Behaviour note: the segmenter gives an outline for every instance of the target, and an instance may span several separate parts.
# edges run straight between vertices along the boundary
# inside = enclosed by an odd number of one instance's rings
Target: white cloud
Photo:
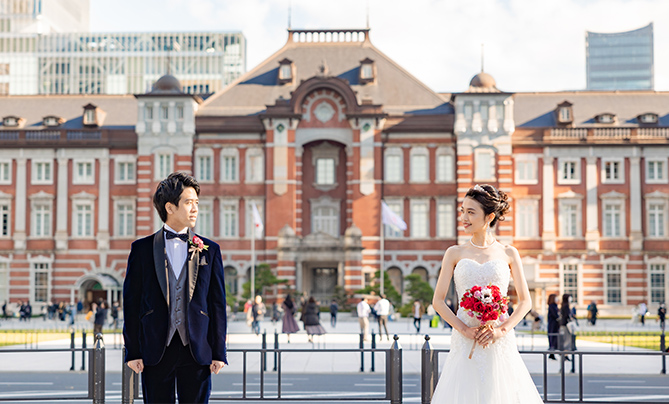
[[[371,38],[374,45],[436,91],[452,92],[465,91],[470,80],[480,69],[481,42],[485,44],[485,70],[494,76],[500,89],[507,91],[549,91],[585,88],[585,31],[610,32],[633,30],[654,21],[655,39],[655,81],[657,90],[669,90],[669,54],[660,51],[669,45],[669,2],[662,0],[480,0],[458,1],[434,0],[369,0]],[[249,70],[275,52],[286,42],[289,0],[175,0],[109,1],[92,1],[92,30],[123,31],[169,30],[184,31],[242,31],[247,39],[247,61]],[[367,2],[358,0],[292,0],[292,28],[361,28],[367,24]]]

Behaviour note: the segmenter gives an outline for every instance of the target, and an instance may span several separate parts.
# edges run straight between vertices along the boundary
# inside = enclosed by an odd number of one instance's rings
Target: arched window
[[[234,267],[230,266],[226,266],[224,269],[224,275],[226,288],[228,293],[235,295],[238,293],[237,278],[237,271]]]
[[[428,270],[422,267],[417,267],[413,269],[412,274],[416,274],[420,276],[423,281],[428,282]]]
[[[390,280],[392,285],[397,291],[398,293],[403,294],[404,292],[404,278],[401,269],[395,267],[387,269],[386,274]]]

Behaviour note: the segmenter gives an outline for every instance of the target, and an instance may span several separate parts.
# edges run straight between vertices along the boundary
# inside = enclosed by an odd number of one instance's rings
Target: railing
[[[665,141],[669,140],[669,128],[617,128],[552,128],[544,131],[544,139],[548,141],[569,142],[596,142],[600,143],[604,141],[625,142],[644,141],[642,142],[655,141]]]

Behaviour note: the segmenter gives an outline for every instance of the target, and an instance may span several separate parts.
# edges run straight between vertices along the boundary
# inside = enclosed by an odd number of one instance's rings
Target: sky
[[[370,37],[373,45],[436,92],[465,92],[472,77],[481,71],[481,49],[484,44],[484,70],[494,77],[500,90],[510,92],[582,90],[586,87],[585,48],[585,32],[620,32],[636,29],[654,22],[655,90],[669,91],[669,52],[660,50],[669,48],[669,0],[91,0],[90,30],[94,32],[127,31],[241,31],[247,39],[247,70],[251,70],[286,43],[289,14],[293,29],[365,28],[369,19]]]

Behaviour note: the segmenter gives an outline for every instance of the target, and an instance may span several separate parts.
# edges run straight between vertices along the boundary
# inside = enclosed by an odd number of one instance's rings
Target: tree
[[[384,292],[388,300],[392,303],[394,307],[400,307],[402,300],[400,293],[396,290],[386,273],[384,276]],[[364,288],[357,291],[357,293],[364,294],[369,294],[373,291],[378,297],[380,294],[380,271],[376,271],[374,281],[369,285]]]
[[[408,295],[412,297],[412,301],[401,307],[400,312],[402,316],[409,316],[412,312],[413,300],[418,300],[426,307],[432,302],[434,291],[428,282],[424,281],[418,274],[410,274],[405,279],[408,283],[406,291]]]
[[[276,277],[268,264],[263,263],[256,266],[255,277],[255,291],[254,295],[263,295],[265,287],[270,287],[279,284],[287,283],[289,281],[285,279],[280,279]],[[242,286],[243,291],[242,296],[245,300],[251,298],[250,289],[250,282],[245,282]]]

